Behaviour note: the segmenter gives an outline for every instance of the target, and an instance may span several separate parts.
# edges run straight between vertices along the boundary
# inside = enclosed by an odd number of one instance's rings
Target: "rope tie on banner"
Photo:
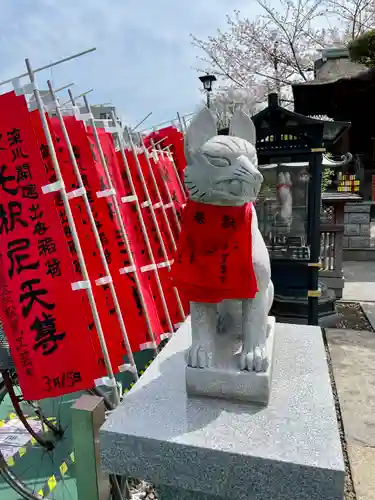
[[[47,194],[64,190],[65,189],[65,185],[63,181],[56,181],[56,182],[48,184],[44,186],[42,186],[42,192],[43,194]]]
[[[112,379],[108,377],[102,377],[94,380],[94,383],[96,387],[99,386],[113,387],[117,387],[117,383],[115,379]]]
[[[116,195],[116,192],[114,188],[110,188],[102,191],[98,191],[96,194],[97,197],[99,198],[112,197]]]
[[[121,275],[122,274],[135,273],[136,271],[136,267],[134,266],[128,266],[123,268],[122,267],[119,271]]]
[[[67,192],[67,198],[70,200],[76,198],[85,196],[87,193],[86,189],[83,187],[81,187],[69,192]]]
[[[76,281],[78,282],[73,282],[71,285],[73,291],[84,290],[86,290],[91,289],[91,285],[90,281]]]
[[[138,199],[137,195],[131,195],[123,197],[121,199],[122,204],[123,203],[134,202],[138,201]]]
[[[94,281],[97,286],[102,286],[109,285],[107,284],[113,283],[112,277],[109,275],[100,278]]]

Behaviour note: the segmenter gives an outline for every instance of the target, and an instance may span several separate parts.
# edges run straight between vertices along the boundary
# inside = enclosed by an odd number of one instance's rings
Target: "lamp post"
[[[212,90],[212,83],[217,80],[215,76],[214,75],[206,74],[206,75],[199,77],[199,79],[202,83],[207,96],[207,107],[210,108],[210,94]]]

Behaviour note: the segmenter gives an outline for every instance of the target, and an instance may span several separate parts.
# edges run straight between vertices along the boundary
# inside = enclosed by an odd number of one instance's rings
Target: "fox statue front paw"
[[[188,366],[195,368],[211,368],[212,364],[212,351],[208,345],[202,345],[204,344],[193,344],[188,352],[187,357],[187,362]]]
[[[249,349],[246,350],[244,346],[240,356],[240,366],[241,370],[253,371],[258,372],[263,372],[267,371],[268,367],[268,358],[265,346],[263,345],[256,345]]]

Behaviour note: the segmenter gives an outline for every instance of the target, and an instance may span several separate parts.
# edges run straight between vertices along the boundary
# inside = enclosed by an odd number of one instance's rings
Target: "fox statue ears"
[[[211,112],[206,106],[200,112],[195,115],[185,133],[185,149],[187,154],[197,152],[208,140],[217,135],[217,123],[215,118]],[[236,111],[230,122],[229,135],[244,139],[253,145],[255,145],[256,139],[256,130],[253,122],[247,114],[240,110]]]
[[[247,141],[254,146],[256,142],[256,131],[255,126],[252,120],[246,113],[241,110],[237,110],[233,116],[230,123],[229,135],[241,138]]]

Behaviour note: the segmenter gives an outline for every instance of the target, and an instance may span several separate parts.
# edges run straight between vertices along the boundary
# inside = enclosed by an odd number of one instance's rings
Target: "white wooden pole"
[[[155,273],[156,282],[166,320],[171,334],[173,333],[174,329],[170,316],[159,274],[158,267],[156,263],[154,255],[141,209],[138,197],[136,191],[132,175],[125,153],[125,148],[124,139],[121,133],[117,131],[117,134],[120,145],[120,150],[130,187],[135,204],[136,209],[142,232],[144,238],[149,259],[151,262],[152,268]],[[118,130],[118,122],[113,112],[111,115],[116,128]],[[133,144],[132,151],[134,156],[138,160],[137,154]]]
[[[172,119],[162,122],[153,126],[148,127],[143,129],[139,132],[145,132],[151,130],[156,131],[156,130],[164,125],[170,124],[173,125],[174,120],[172,117]],[[185,128],[186,127],[186,123],[185,118],[193,116],[196,113],[189,113],[189,114],[182,116],[181,117],[181,118],[185,124]]]
[[[74,86],[74,82],[72,82],[72,83],[65,85],[54,90],[55,94],[56,93],[69,88],[73,86]]]
[[[154,208],[142,170],[136,150],[132,139],[131,134],[128,134],[130,143],[137,168],[138,173],[144,192],[146,198],[147,206],[150,212],[159,242],[162,253],[165,260],[166,265],[169,271],[171,270],[171,266],[168,254],[163,239],[158,222],[156,217]],[[185,316],[181,300],[180,301],[179,293],[176,287],[172,287],[178,304],[182,319],[183,321],[185,318]],[[148,161],[148,156],[146,156],[146,160]]]
[[[34,74],[38,72],[52,67],[63,63],[82,56],[92,52],[96,50],[96,47],[89,49],[65,58],[59,60],[38,68],[34,70],[33,71]],[[0,82],[0,86],[11,82],[14,80],[29,76],[28,72],[22,74],[4,81]]]
[[[181,119],[181,117],[178,111],[177,113],[177,117],[180,127],[181,132],[183,133],[185,132],[183,123]]]
[[[97,331],[109,380],[113,393],[113,400],[116,405],[120,403],[117,387],[102,327],[94,296],[84,257],[69,202],[63,181],[59,164],[51,135],[46,118],[39,90],[30,61],[27,58],[25,61],[31,83],[34,85],[34,93],[47,143],[53,166],[58,183],[57,188],[60,192],[67,218],[70,228],[77,255],[81,269],[87,295],[93,316],[94,321]]]
[[[143,139],[139,133],[139,138],[141,146],[142,151],[146,159],[147,164],[148,168],[151,178],[153,186],[155,190],[157,199],[160,204],[160,208],[163,215],[163,218],[165,222],[169,236],[171,240],[174,251],[176,251],[177,247],[171,226],[165,210],[164,203],[161,196],[159,188],[157,184],[155,176],[149,158],[149,153],[146,148]],[[156,153],[157,155],[157,150]]]
[[[176,225],[178,229],[179,233],[181,230],[181,226],[178,218],[177,213],[173,199],[170,192],[168,184],[161,173],[161,177],[163,180],[169,203],[171,206],[172,212],[174,216]],[[164,152],[160,149],[162,148],[156,146],[152,140],[151,139],[151,143],[159,155],[164,156]]]
[[[121,331],[130,364],[126,367],[118,367],[123,372],[127,367],[137,381],[139,377],[133,354],[128,337],[126,328],[116,291],[100,237],[92,210],[77,162],[74,153],[70,140],[54,90],[50,81],[47,82],[52,99],[56,107],[56,112],[68,150],[69,155],[78,184],[90,222],[103,267],[105,271],[105,279],[99,279],[97,286],[108,285],[113,300]]]
[[[185,199],[186,199],[186,192],[182,181],[178,172],[177,167],[174,160],[173,156],[170,150],[170,146],[169,145],[165,148],[162,149],[166,149],[168,153],[168,157],[170,160],[172,164],[175,174],[177,178],[178,183],[181,190]]]
[[[92,128],[96,145],[98,149],[100,158],[110,190],[116,217],[120,227],[120,231],[126,246],[131,265],[135,268],[135,263],[133,258],[130,244],[116,195],[112,180],[96,128],[95,121],[93,117],[88,120]],[[144,312],[147,327],[152,343],[152,347],[156,354],[158,353],[158,349],[154,333],[147,312],[146,302],[145,302],[141,285],[136,272],[134,272],[134,277]],[[91,109],[86,96],[83,96],[84,101],[87,113],[91,116]],[[117,124],[117,120],[112,109],[111,113],[112,119],[115,117],[114,123]]]
[[[136,126],[131,129],[132,133],[133,132],[143,123],[152,115],[152,112],[150,112],[147,116],[142,119]]]
[[[94,91],[92,90],[94,89],[90,89],[87,91],[74,97],[73,94],[69,88],[68,91],[68,92],[70,99],[61,105],[62,108],[64,106],[71,102],[74,107],[76,104],[76,100]]]

